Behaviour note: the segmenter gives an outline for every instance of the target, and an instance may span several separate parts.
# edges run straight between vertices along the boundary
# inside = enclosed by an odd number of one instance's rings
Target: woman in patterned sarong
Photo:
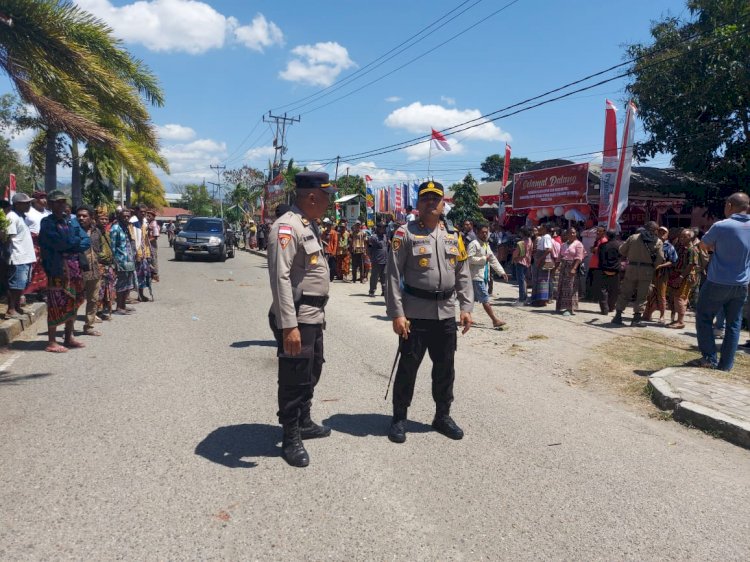
[[[690,296],[698,281],[697,271],[699,267],[697,250],[692,244],[692,235],[690,229],[684,229],[680,234],[676,248],[678,256],[677,263],[670,269],[667,285],[667,299],[673,314],[677,314],[677,319],[666,327],[673,329],[685,329],[684,318]]]
[[[52,214],[42,219],[39,238],[42,255],[42,263],[48,279],[47,293],[48,341],[46,351],[56,353],[67,352],[69,348],[81,348],[86,346],[73,337],[73,329],[78,309],[85,299],[84,287],[81,271],[80,253],[88,249],[90,245],[89,237],[83,230],[75,217],[69,215],[66,195],[62,191],[56,190],[49,194],[48,199]],[[64,325],[64,336],[63,345],[56,343],[57,329],[59,325]]]
[[[113,306],[116,302],[116,271],[109,233],[108,211],[106,207],[100,207],[97,211],[97,226],[101,233],[102,249],[98,265],[101,276],[101,280],[98,306],[102,320],[110,320]]]
[[[30,283],[24,291],[24,294],[37,293],[42,293],[47,287],[47,277],[41,262],[41,250],[39,244],[39,235],[32,232],[32,238],[36,259],[32,269],[32,275]]]

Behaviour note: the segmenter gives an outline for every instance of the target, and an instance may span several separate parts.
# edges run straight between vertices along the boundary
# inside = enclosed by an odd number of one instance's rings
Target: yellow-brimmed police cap
[[[443,185],[437,182],[432,181],[428,181],[421,184],[418,189],[418,198],[424,194],[429,193],[434,193],[442,197],[444,196],[444,190]]]

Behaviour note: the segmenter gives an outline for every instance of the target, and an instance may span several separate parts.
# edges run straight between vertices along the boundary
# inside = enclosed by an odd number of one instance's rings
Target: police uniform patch
[[[293,233],[293,228],[288,225],[280,225],[278,231],[278,242],[282,249],[285,249],[292,237]]]
[[[419,252],[420,254],[424,254],[427,253],[427,248],[423,246],[419,248]]]
[[[458,253],[458,249],[455,247],[450,247],[449,249],[449,253],[453,254],[457,254]]]
[[[310,260],[309,260],[311,265],[316,265],[318,262],[318,255],[316,254],[314,254],[310,256]]]
[[[429,265],[429,259],[427,258],[421,258],[419,261],[419,265],[422,267],[428,267]]]
[[[392,247],[393,251],[397,251],[400,249],[402,242],[401,238],[394,236],[393,240],[392,241]]]

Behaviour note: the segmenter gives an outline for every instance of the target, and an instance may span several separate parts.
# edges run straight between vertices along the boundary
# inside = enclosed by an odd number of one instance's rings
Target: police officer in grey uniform
[[[268,268],[273,299],[269,319],[277,343],[279,420],[283,428],[282,456],[292,466],[303,467],[309,465],[309,456],[301,440],[330,436],[330,428],[313,423],[310,413],[314,389],[320,378],[324,361],[323,332],[325,322],[324,309],[328,301],[329,285],[329,269],[315,220],[324,215],[336,190],[329,182],[328,173],[303,172],[296,175],[296,203],[275,221],[269,232],[268,245]]]
[[[386,298],[387,312],[393,323],[393,330],[400,338],[401,356],[395,378],[393,394],[393,417],[388,437],[392,442],[403,443],[406,439],[406,427],[407,411],[412,399],[417,372],[426,351],[433,362],[432,377],[432,392],[436,405],[436,413],[432,426],[439,432],[452,439],[461,439],[464,433],[449,415],[453,399],[454,359],[457,343],[457,328],[455,318],[455,307],[458,300],[460,311],[460,324],[465,334],[472,324],[473,291],[466,250],[458,232],[441,220],[443,209],[443,185],[430,181],[419,185],[417,206],[420,218],[398,228],[394,233],[386,272],[387,286]]]

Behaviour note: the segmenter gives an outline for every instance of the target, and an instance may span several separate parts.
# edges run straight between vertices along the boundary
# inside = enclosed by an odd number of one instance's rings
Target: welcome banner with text
[[[568,165],[514,174],[512,206],[513,210],[560,206],[587,203],[588,181],[588,174],[589,164],[585,163]]]

